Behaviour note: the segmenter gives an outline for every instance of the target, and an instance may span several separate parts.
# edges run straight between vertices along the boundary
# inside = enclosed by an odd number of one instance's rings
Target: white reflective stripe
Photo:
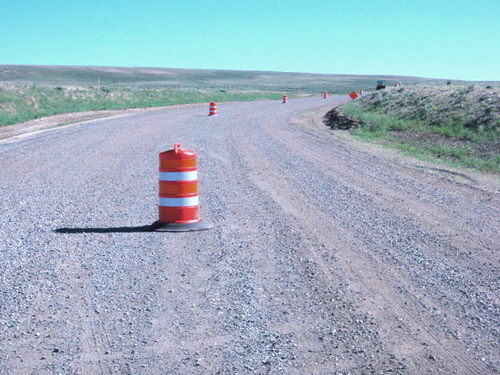
[[[199,205],[199,198],[200,197],[196,196],[195,197],[179,198],[166,198],[160,197],[159,200],[159,206],[168,207],[178,207],[191,206],[195,206]]]
[[[197,176],[197,171],[191,171],[187,172],[159,172],[159,180],[162,181],[194,181],[198,179]]]

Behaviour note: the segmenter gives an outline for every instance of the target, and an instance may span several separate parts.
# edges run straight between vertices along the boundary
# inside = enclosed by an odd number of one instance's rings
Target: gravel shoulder
[[[188,107],[197,105],[199,104],[187,104],[183,105],[179,105],[163,107],[143,108],[133,108],[121,110],[102,110],[75,112],[43,117],[18,124],[0,127],[0,144],[13,142],[39,132],[50,130],[58,127],[102,119],[121,116],[151,112],[160,111],[182,107]]]
[[[272,101],[220,104],[218,117],[207,117],[207,106],[194,105],[85,122],[0,142],[0,203],[0,373],[77,374],[97,373],[236,374],[495,374],[500,372],[500,343],[499,243],[500,185],[495,177],[446,169],[403,157],[377,146],[358,143],[323,126],[318,119],[346,97],[291,99],[287,105]],[[216,225],[207,232],[172,234],[143,232],[142,227],[156,221],[158,153],[171,148],[176,141],[198,152],[202,219]]]

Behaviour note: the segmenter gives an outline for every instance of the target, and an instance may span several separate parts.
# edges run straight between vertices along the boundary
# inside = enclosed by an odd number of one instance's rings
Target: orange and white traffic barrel
[[[288,101],[288,96],[287,95],[283,95],[283,103],[287,103]]]
[[[217,116],[217,103],[215,102],[211,102],[210,105],[209,116]]]
[[[326,90],[324,93],[324,99],[328,98],[328,93]]]
[[[360,91],[360,95],[364,95],[364,92],[362,88]]]
[[[165,151],[159,154],[159,220],[153,224],[154,230],[178,232],[202,230],[210,229],[214,226],[201,221],[200,214],[197,169],[197,155],[195,151],[186,149],[182,149],[180,143],[176,143],[173,150]]]

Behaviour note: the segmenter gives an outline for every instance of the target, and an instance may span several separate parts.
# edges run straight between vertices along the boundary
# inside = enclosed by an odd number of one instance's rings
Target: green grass
[[[385,114],[375,111],[369,111],[359,107],[352,103],[347,103],[341,107],[342,112],[361,120],[364,122],[365,125],[355,130],[352,134],[364,137],[364,138],[377,139],[386,136],[389,131],[394,130],[403,130],[411,128],[417,129],[422,127],[420,123],[412,120],[401,119],[393,115]]]
[[[389,132],[409,130],[420,132],[438,134],[452,138],[464,139],[473,141],[498,140],[499,136],[498,131],[493,131],[479,132],[473,129],[469,129],[464,125],[470,121],[446,122],[437,127],[422,120],[404,118],[394,114],[389,114],[378,111],[368,110],[357,107],[352,102],[342,106],[342,112],[364,121],[365,125],[354,131],[353,135],[361,135],[371,138],[377,138],[386,136]]]
[[[473,148],[469,147],[451,147],[444,145],[430,145],[424,146],[400,142],[394,140],[390,142],[390,146],[398,149],[410,156],[452,167],[464,167],[487,172],[500,173],[500,155],[484,156],[476,155]]]
[[[500,90],[483,88],[471,85],[465,87],[438,88],[434,87],[395,89],[377,92],[366,96],[359,100],[343,105],[341,111],[364,122],[362,126],[351,132],[352,136],[397,148],[412,156],[440,162],[450,166],[471,168],[496,173],[500,173]]]
[[[233,101],[245,101],[265,99],[282,99],[282,93],[251,91],[204,90],[186,89],[149,89],[106,87],[102,88],[66,87],[57,86],[53,87],[32,84],[30,85],[0,85],[0,126],[6,126],[38,118],[57,114],[98,110],[114,110],[130,108],[144,108],[193,103],[200,103],[212,101],[220,102]]]

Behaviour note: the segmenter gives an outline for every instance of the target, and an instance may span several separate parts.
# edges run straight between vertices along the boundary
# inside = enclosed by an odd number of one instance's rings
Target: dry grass
[[[475,84],[465,86],[411,87],[391,88],[379,91],[366,96],[359,103],[362,108],[386,112],[401,118],[422,121],[437,129],[444,129],[448,126],[453,126],[457,131],[460,127],[476,130],[480,132],[487,132],[494,129],[499,130],[500,124],[500,89],[496,88],[489,89]],[[456,136],[455,131],[449,136]]]

